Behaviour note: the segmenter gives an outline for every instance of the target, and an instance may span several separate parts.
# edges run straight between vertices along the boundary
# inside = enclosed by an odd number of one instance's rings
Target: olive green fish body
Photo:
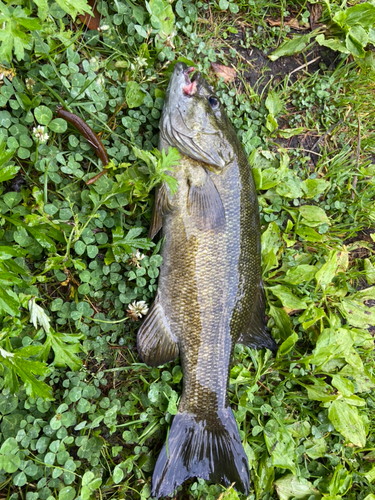
[[[155,208],[162,221],[164,241],[157,297],[138,335],[138,350],[146,363],[156,366],[172,360],[180,354],[183,373],[183,389],[179,406],[168,436],[168,455],[165,447],[159,456],[153,476],[153,496],[159,497],[170,493],[187,478],[196,476],[228,485],[235,481],[237,489],[247,493],[249,485],[249,473],[247,461],[227,396],[229,374],[235,342],[242,342],[253,347],[268,347],[275,351],[275,343],[264,327],[264,300],[261,282],[259,209],[251,169],[234,131],[213,91],[201,77],[190,83],[186,66],[180,63],[175,68],[170,84],[161,122],[160,148],[177,147],[182,154],[181,161],[172,174],[178,181],[178,190],[173,196],[166,185],[161,187],[157,196]]]

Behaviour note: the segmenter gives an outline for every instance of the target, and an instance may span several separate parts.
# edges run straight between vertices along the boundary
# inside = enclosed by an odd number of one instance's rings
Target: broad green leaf
[[[260,190],[267,190],[278,185],[282,176],[282,172],[275,168],[272,167],[264,169],[257,168],[253,168],[254,180],[255,180],[256,188]]]
[[[365,56],[365,52],[364,48],[368,42],[368,38],[367,34],[364,29],[360,26],[353,26],[348,32],[346,36],[346,45],[348,49],[355,57],[363,58]]]
[[[319,242],[323,240],[324,236],[315,231],[314,228],[301,226],[297,228],[296,233],[299,236],[304,240],[306,241],[313,242]]]
[[[151,22],[154,28],[159,30],[158,35],[163,39],[165,39],[173,33],[175,17],[170,3],[165,0],[150,0],[146,6],[151,15]]]
[[[131,108],[139,107],[143,102],[146,95],[145,91],[142,88],[138,83],[134,81],[130,81],[129,83],[128,81],[126,88],[125,97],[128,107]]]
[[[308,498],[312,500],[312,498],[317,500],[321,498],[321,495],[317,489],[313,487],[312,483],[305,479],[299,478],[292,474],[288,474],[277,480],[274,484],[276,491],[280,500],[300,499],[304,500]]]
[[[339,306],[340,311],[343,315],[348,323],[353,326],[361,328],[368,328],[375,325],[375,313],[374,308],[366,306],[362,301],[353,299],[349,297],[342,300]]]
[[[356,392],[361,393],[373,391],[375,388],[375,379],[366,368],[360,371],[349,364],[343,367],[340,373],[342,375],[352,377],[356,390]]]
[[[279,330],[279,334],[282,339],[287,340],[293,333],[292,326],[290,318],[284,309],[276,307],[270,304],[269,315],[274,319],[277,326]],[[279,350],[280,353],[280,347]]]
[[[21,257],[26,255],[27,251],[23,249],[15,247],[5,246],[0,246],[0,261],[2,261],[10,259],[14,257]],[[23,272],[26,274],[26,271]]]
[[[313,377],[308,377],[312,383],[310,384],[299,382],[301,386],[305,387],[308,395],[308,399],[318,401],[325,403],[335,400],[337,396],[333,394],[333,390],[331,386],[327,384],[321,379],[317,379]]]
[[[328,488],[330,493],[332,496],[339,495],[344,495],[348,492],[352,485],[352,475],[345,467],[344,468],[340,462],[336,467]]]
[[[17,296],[10,291],[12,290],[8,290],[2,286],[0,286],[0,314],[6,315],[9,314],[12,316],[16,316],[19,314],[19,310],[20,304],[16,298]]]
[[[0,182],[4,182],[11,179],[15,177],[17,173],[20,169],[20,167],[15,165],[8,165],[10,166],[5,166],[0,169]],[[13,156],[13,151],[12,154]]]
[[[272,54],[268,56],[271,61],[276,61],[280,57],[285,56],[289,56],[302,51],[310,41],[311,33],[306,35],[296,35],[293,39],[289,40],[284,40],[281,44]]]
[[[323,209],[317,206],[313,205],[304,205],[299,208],[299,211],[304,220],[305,224],[313,227],[325,223],[330,225],[330,221]]]
[[[45,20],[48,14],[48,0],[34,0],[34,2],[38,7],[38,17],[43,21]]]
[[[335,51],[338,51],[343,53],[350,54],[350,50],[347,47],[344,42],[337,38],[326,39],[324,35],[322,34],[321,34],[316,37],[316,40],[319,45],[327,47]]]
[[[362,420],[356,408],[352,408],[342,400],[338,399],[332,403],[328,411],[328,416],[334,427],[339,432],[349,441],[356,446],[363,447],[366,445],[366,431]]]
[[[279,426],[275,420],[270,420],[266,425],[264,432],[264,436],[267,448],[272,460],[272,464],[276,467],[288,469],[295,474],[296,472],[295,461],[296,453],[295,449],[296,445],[289,431],[284,427]]]
[[[301,184],[302,185],[301,181],[292,171],[288,170],[285,174],[283,174],[281,178],[281,182],[276,186],[276,191],[280,196],[288,198],[295,199],[302,196]]]
[[[364,267],[366,278],[366,282],[367,280],[368,284],[375,284],[375,268],[372,263],[370,259],[366,258],[365,260],[364,258]]]
[[[308,456],[312,459],[314,460],[318,458],[323,457],[327,451],[327,443],[324,437],[318,439],[316,438],[309,439],[304,442],[305,451]]]
[[[292,285],[297,285],[301,283],[306,283],[310,281],[315,275],[317,270],[316,266],[309,265],[305,264],[302,264],[298,266],[288,270],[282,282],[288,283]]]
[[[338,251],[332,250],[329,255],[326,261],[319,270],[315,273],[315,278],[317,282],[317,286],[323,288],[330,284],[335,275],[338,263],[337,260],[338,255]]]
[[[351,350],[355,340],[355,333],[346,328],[340,328],[336,330],[331,328],[325,328],[318,338],[317,343],[312,355],[306,357],[301,359],[301,363],[308,363],[320,366],[332,359],[339,358],[345,358]]]
[[[267,287],[281,302],[283,306],[291,310],[296,310],[305,309],[308,307],[305,301],[300,299],[295,295],[292,292],[288,287],[281,285],[277,285],[272,287]]]
[[[361,26],[364,28],[369,28],[373,26],[375,22],[375,5],[369,2],[365,2],[348,8],[345,12],[345,24],[352,27],[355,26]]]
[[[318,195],[323,193],[325,191],[330,187],[330,183],[327,181],[323,179],[308,179],[302,182],[302,190],[304,191],[306,199],[307,198],[312,198]]]
[[[323,308],[318,308],[314,305],[316,304],[311,304],[306,310],[299,318],[299,322],[303,324],[302,325],[304,329],[308,329],[318,321],[326,316],[325,312]]]
[[[349,397],[353,395],[355,390],[354,384],[344,376],[337,374],[333,374],[332,377],[332,384],[343,396],[347,396]]]
[[[280,358],[292,350],[295,344],[298,340],[298,334],[294,332],[279,346],[277,354],[277,357]]]
[[[258,463],[258,467],[254,476],[254,486],[257,498],[261,498],[262,493],[265,491],[269,491],[271,490],[275,475],[274,469],[271,458],[269,457],[267,452],[264,452],[260,459]]]
[[[80,13],[82,14],[86,12],[90,15],[94,17],[94,15],[91,8],[88,4],[87,0],[56,0],[56,3],[75,20],[76,16]]]
[[[287,128],[279,129],[277,132],[278,135],[283,138],[287,139],[292,137],[296,135],[299,135],[304,131],[304,127],[303,127],[292,128],[294,129]]]
[[[276,117],[282,110],[283,105],[281,100],[278,94],[274,91],[270,91],[268,94],[267,99],[266,97],[265,105],[269,112],[273,117]]]
[[[268,227],[266,231],[261,235],[262,266],[264,269],[264,274],[271,269],[277,267],[278,263],[277,255],[278,255],[281,246],[283,245],[281,237],[279,228],[275,222],[271,222]]]

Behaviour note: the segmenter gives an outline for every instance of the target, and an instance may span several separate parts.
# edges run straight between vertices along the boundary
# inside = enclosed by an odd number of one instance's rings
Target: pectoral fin
[[[241,335],[237,341],[237,343],[241,343],[251,348],[258,349],[267,348],[276,354],[278,347],[274,339],[268,329],[265,322],[265,297],[263,285],[264,284],[260,283],[258,294],[253,304],[253,308],[252,313],[248,327]]]
[[[166,184],[162,184],[157,190],[155,194],[155,200],[150,230],[149,231],[149,238],[153,239],[156,234],[158,233],[162,226],[162,216],[173,210],[173,205],[171,201],[171,196],[168,188]]]
[[[150,310],[138,332],[137,339],[137,347],[139,355],[146,364],[150,366],[159,366],[174,360],[179,355],[179,350],[177,340],[172,333],[163,309],[159,299],[158,293]]]
[[[194,182],[194,178],[189,178],[189,189],[187,205],[189,214],[193,218],[196,225],[199,229],[204,230],[217,229],[225,227],[225,213],[223,204],[219,193],[213,181],[209,175],[206,172],[203,181],[198,183]]]

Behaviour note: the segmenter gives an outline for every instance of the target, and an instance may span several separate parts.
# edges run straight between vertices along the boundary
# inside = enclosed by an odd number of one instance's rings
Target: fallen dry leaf
[[[89,0],[89,4],[92,9],[93,14],[94,12],[94,17],[89,15],[88,13],[83,14],[79,14],[78,16],[81,22],[87,26],[89,30],[97,30],[100,26],[101,16],[96,7],[97,3],[97,0]]]
[[[296,30],[305,30],[309,28],[308,26],[300,26],[298,21],[295,17],[287,21],[285,19],[283,23],[281,22],[283,21],[279,20],[266,19],[267,23],[271,26],[279,26],[283,25],[284,26],[288,26]]]
[[[316,25],[322,14],[322,4],[318,3],[316,4],[308,4],[308,8],[310,12],[310,19],[309,17],[310,25],[311,29],[314,29],[315,24]]]
[[[229,67],[216,63],[211,63],[211,66],[216,75],[223,78],[225,83],[226,83],[230,82],[234,80],[236,76],[236,70],[233,68]]]

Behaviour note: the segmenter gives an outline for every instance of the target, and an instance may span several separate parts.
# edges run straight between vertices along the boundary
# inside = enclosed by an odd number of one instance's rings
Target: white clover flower
[[[31,78],[27,78],[25,81],[26,86],[27,90],[31,91],[33,87],[35,84],[35,80]]]
[[[139,268],[141,267],[139,263],[139,262],[145,258],[145,255],[140,253],[140,252],[137,248],[136,254],[132,253],[132,256],[130,260],[129,258],[128,264]]]
[[[105,31],[109,29],[111,27],[108,25],[102,25],[104,26],[100,26],[98,29],[98,31]]]
[[[127,311],[128,315],[132,321],[136,321],[138,318],[142,318],[142,316],[146,315],[149,309],[145,301],[134,301],[134,302],[128,305],[128,307]]]
[[[41,143],[46,143],[49,138],[49,134],[44,132],[45,128],[45,127],[40,125],[38,126],[33,128],[33,133],[36,139]]]

